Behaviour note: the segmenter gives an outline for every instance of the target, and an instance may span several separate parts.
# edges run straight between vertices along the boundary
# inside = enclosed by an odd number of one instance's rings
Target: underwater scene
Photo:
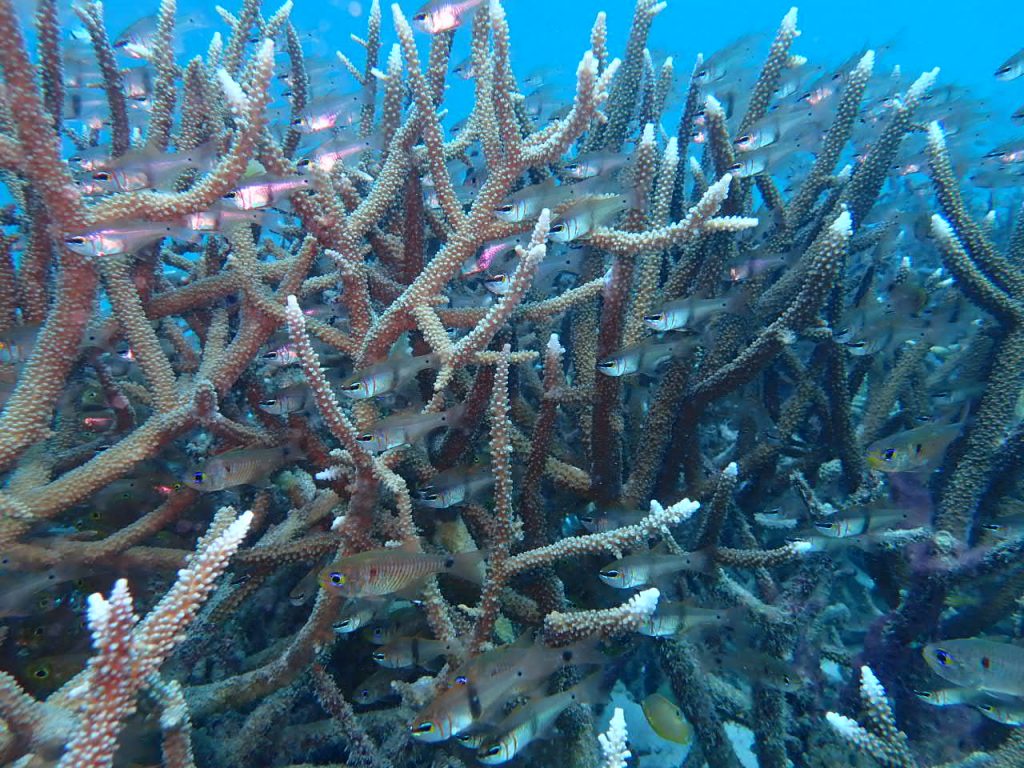
[[[19,768],[704,768],[1024,768],[1024,55],[1021,18],[867,0],[850,14],[817,0],[808,7],[617,0],[604,3],[527,0],[231,0],[226,6],[171,0],[0,0],[0,767]]]

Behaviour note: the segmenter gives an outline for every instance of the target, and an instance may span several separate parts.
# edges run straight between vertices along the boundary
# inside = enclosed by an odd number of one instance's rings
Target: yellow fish
[[[653,730],[663,739],[682,745],[688,745],[692,738],[692,730],[679,707],[658,692],[647,697],[642,704],[642,710],[647,721]]]

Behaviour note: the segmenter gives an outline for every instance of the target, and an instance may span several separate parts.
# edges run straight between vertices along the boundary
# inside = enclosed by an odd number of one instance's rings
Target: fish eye
[[[560,223],[552,226],[549,232],[555,233],[564,231],[566,228],[564,223]]]
[[[613,368],[615,365],[614,361],[603,361],[598,363],[598,368]]]
[[[111,176],[108,172],[98,172],[94,173],[92,179],[100,181],[106,181],[110,180]]]
[[[744,134],[739,137],[735,139],[733,143],[738,145],[741,144],[746,143],[752,140],[751,134]]]
[[[373,659],[377,661],[384,661],[386,657],[384,653],[379,651],[377,651],[372,653]]]
[[[464,685],[468,683],[468,679],[465,675],[461,675],[456,677],[454,682],[459,685]]]
[[[831,529],[836,526],[833,522],[825,521],[820,521],[813,523],[816,527],[823,530],[827,530]]]
[[[413,21],[419,22],[423,22],[428,18],[428,14],[425,12],[418,12],[412,17]]]
[[[42,665],[33,671],[33,676],[37,679],[47,679],[50,675],[50,669],[48,665]]]
[[[68,244],[81,245],[86,242],[85,238],[80,236],[75,236],[68,238],[64,241]]]
[[[236,192],[232,191],[227,193],[222,196],[225,199],[233,199],[237,196]]]
[[[501,213],[510,213],[514,210],[514,206],[511,204],[503,204],[496,207],[494,211]]]
[[[270,399],[259,402],[261,406],[271,407],[275,405],[278,401],[275,399]]]
[[[296,118],[291,121],[291,125],[296,126],[300,125],[304,122],[302,118]]]
[[[485,756],[493,756],[497,755],[500,751],[500,745],[494,745],[481,753]]]
[[[373,440],[373,435],[369,434],[364,434],[357,437],[357,440],[361,442],[369,442]]]
[[[601,572],[600,575],[605,578],[616,579],[621,576],[621,572],[615,569],[610,569]]]
[[[332,584],[338,586],[344,585],[347,581],[343,573],[337,572],[332,572],[329,577]]]
[[[792,681],[789,675],[783,675],[783,682],[787,685],[791,684]]]
[[[369,693],[370,693],[368,689],[364,689],[359,692],[360,696],[364,698],[369,698]]]
[[[891,461],[895,454],[895,448],[889,448],[884,451],[883,457],[887,461]]]
[[[193,481],[197,484],[202,484],[204,479],[204,472],[198,471],[193,474]]]
[[[430,733],[434,731],[434,727],[433,723],[426,722],[418,725],[414,725],[412,731],[414,733],[421,734]]]
[[[357,382],[350,384],[345,385],[341,388],[347,391],[358,391],[360,387],[360,383]]]
[[[935,652],[935,659],[943,666],[947,666],[953,664],[953,655],[942,649],[937,649]]]
[[[666,316],[662,313],[658,313],[660,314],[645,315],[643,319],[649,322],[660,322],[664,320]]]

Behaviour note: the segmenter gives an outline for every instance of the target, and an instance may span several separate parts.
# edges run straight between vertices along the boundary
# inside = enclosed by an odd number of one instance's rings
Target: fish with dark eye
[[[814,520],[814,526],[822,535],[833,538],[845,538],[894,529],[912,527],[915,523],[915,518],[908,510],[874,505],[862,505],[839,513],[831,517]]]
[[[629,198],[621,196],[593,196],[574,202],[553,221],[548,232],[548,237],[552,242],[567,243],[588,237],[594,230],[611,224],[630,204]]]
[[[464,411],[464,405],[457,405],[445,411],[434,413],[397,414],[381,420],[356,437],[357,441],[372,453],[380,453],[399,446],[419,443],[426,439],[430,433],[442,428],[450,427],[457,423]]]
[[[724,312],[739,314],[743,309],[745,300],[740,292],[731,292],[728,296],[712,298],[704,298],[693,296],[683,298],[668,302],[643,318],[645,324],[654,331],[664,332],[697,326]]]
[[[725,626],[731,622],[738,622],[741,617],[736,609],[720,608],[705,608],[681,602],[660,601],[655,612],[643,620],[636,631],[641,634],[654,637],[667,637],[684,634],[700,629]]]
[[[272,473],[286,464],[301,460],[304,454],[295,446],[280,446],[271,448],[244,448],[231,450],[207,459],[202,466],[191,471],[185,479],[187,486],[202,492],[215,492],[242,485],[266,486]]]
[[[1001,64],[996,70],[994,74],[996,78],[1002,81],[1010,81],[1018,78],[1024,75],[1024,49],[1021,49]]]
[[[423,506],[438,509],[450,508],[485,493],[494,486],[494,477],[490,468],[485,466],[478,466],[469,468],[456,468],[439,473],[432,478],[429,483],[417,489],[413,497]]]
[[[243,183],[224,195],[223,199],[228,201],[237,208],[245,211],[264,208],[273,205],[279,208],[288,206],[288,197],[295,193],[313,191],[310,178],[302,176],[275,176],[268,173],[246,179]]]
[[[320,583],[328,591],[348,597],[378,597],[402,592],[420,584],[430,576],[446,573],[474,583],[482,581],[479,567],[484,554],[476,550],[452,555],[436,555],[396,548],[371,550],[344,557],[325,567],[321,572]]]
[[[430,0],[419,9],[412,17],[412,23],[419,30],[432,35],[456,29],[464,24],[483,0]]]
[[[460,654],[463,650],[458,643],[420,637],[404,637],[395,639],[371,653],[376,663],[383,667],[391,669],[418,667],[429,669],[440,667],[434,663],[441,657]]]
[[[82,256],[98,258],[130,254],[166,238],[190,242],[196,241],[195,233],[182,227],[160,222],[140,221],[125,221],[100,229],[68,234],[64,239],[65,246],[70,250]]]
[[[412,380],[420,372],[437,368],[441,360],[435,353],[413,357],[400,355],[355,372],[341,382],[340,390],[343,395],[352,399],[369,399],[396,390],[402,385]]]
[[[357,93],[347,94],[328,94],[315,100],[300,114],[291,120],[292,127],[303,133],[318,133],[352,124],[359,114],[363,103],[361,94]]]
[[[498,709],[512,697],[532,691],[558,668],[570,665],[600,663],[598,654],[580,646],[554,649],[541,645],[529,647],[518,643],[490,652],[486,661],[481,657],[471,661],[456,671],[453,685],[434,699],[417,717],[410,726],[413,739],[426,742],[439,742],[460,734],[477,724],[491,721],[499,714]],[[509,655],[502,654],[503,648]]]
[[[971,706],[986,717],[1002,724],[1015,727],[1024,725],[1024,705],[1017,703],[1010,703],[989,701],[972,703]]]
[[[627,556],[613,562],[601,569],[598,576],[605,584],[620,589],[627,589],[651,584],[660,579],[679,572],[700,573],[707,573],[713,565],[713,561],[707,552],[698,550],[677,554],[652,552]]]
[[[946,707],[974,703],[985,696],[975,688],[963,687],[954,687],[929,691],[919,690],[914,691],[915,695],[922,701],[932,706],[939,707]]]
[[[386,701],[398,698],[398,694],[392,686],[392,682],[399,681],[406,681],[409,677],[409,673],[402,670],[383,668],[376,671],[356,686],[352,695],[353,702],[362,706],[371,706]]]
[[[867,447],[867,462],[872,469],[888,473],[907,472],[929,472],[939,467],[948,447],[963,431],[966,422],[962,420],[954,423],[932,423],[877,440]]]
[[[597,671],[576,685],[562,692],[536,698],[515,709],[495,727],[495,734],[478,747],[477,760],[486,765],[498,765],[510,761],[525,749],[532,742],[546,733],[552,726],[557,718],[569,707],[575,704],[590,704],[600,702],[606,696],[606,688],[602,683],[603,673]]]
[[[276,391],[266,399],[259,403],[260,410],[266,413],[274,415],[285,415],[300,412],[312,412],[314,407],[313,403],[312,392],[305,383],[297,383]]]
[[[653,693],[644,700],[641,706],[646,720],[657,735],[666,740],[677,744],[686,745],[692,741],[692,729],[678,706],[664,696],[659,693]]]
[[[972,688],[989,693],[1013,696],[1024,696],[1024,647],[978,638],[960,638],[927,644],[922,652],[925,661],[932,671],[955,686]]]
[[[614,354],[597,362],[597,370],[606,376],[619,377],[641,372],[650,374],[656,371],[663,364],[670,359],[683,356],[695,350],[699,344],[697,336],[680,334],[666,341],[647,341],[624,347]]]

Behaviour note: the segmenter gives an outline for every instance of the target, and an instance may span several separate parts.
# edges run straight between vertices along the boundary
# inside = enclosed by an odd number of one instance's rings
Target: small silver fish
[[[706,573],[714,562],[707,553],[699,550],[679,554],[647,553],[628,556],[615,561],[601,569],[598,576],[605,584],[620,589],[625,589],[648,585],[665,576],[679,572]]]
[[[413,379],[422,371],[436,368],[440,361],[436,353],[414,357],[396,356],[356,372],[341,382],[340,389],[344,396],[354,399],[367,399],[395,390],[401,385]]]
[[[994,73],[996,78],[1002,81],[1010,81],[1018,78],[1024,75],[1024,49],[1021,49],[998,67]]]
[[[424,439],[433,431],[453,425],[461,416],[465,407],[460,405],[438,413],[424,413],[402,414],[388,417],[376,423],[366,432],[355,437],[366,449],[374,453],[380,453],[401,445],[414,444]]]
[[[271,448],[245,448],[232,450],[207,459],[201,467],[189,473],[186,479],[186,486],[204,492],[214,492],[241,485],[265,485],[273,472],[285,464],[302,458],[302,453],[290,445]]]
[[[455,29],[461,26],[482,2],[482,0],[430,0],[419,9],[412,17],[412,22],[417,29],[432,35]]]
[[[495,477],[488,466],[477,466],[469,468],[456,468],[437,474],[425,485],[417,489],[414,496],[420,504],[427,507],[441,509],[457,505],[493,487]]]
[[[684,355],[695,349],[698,343],[697,336],[681,335],[668,341],[656,342],[645,342],[625,347],[612,355],[597,362],[597,370],[606,376],[619,377],[639,372],[653,372],[668,359]]]

